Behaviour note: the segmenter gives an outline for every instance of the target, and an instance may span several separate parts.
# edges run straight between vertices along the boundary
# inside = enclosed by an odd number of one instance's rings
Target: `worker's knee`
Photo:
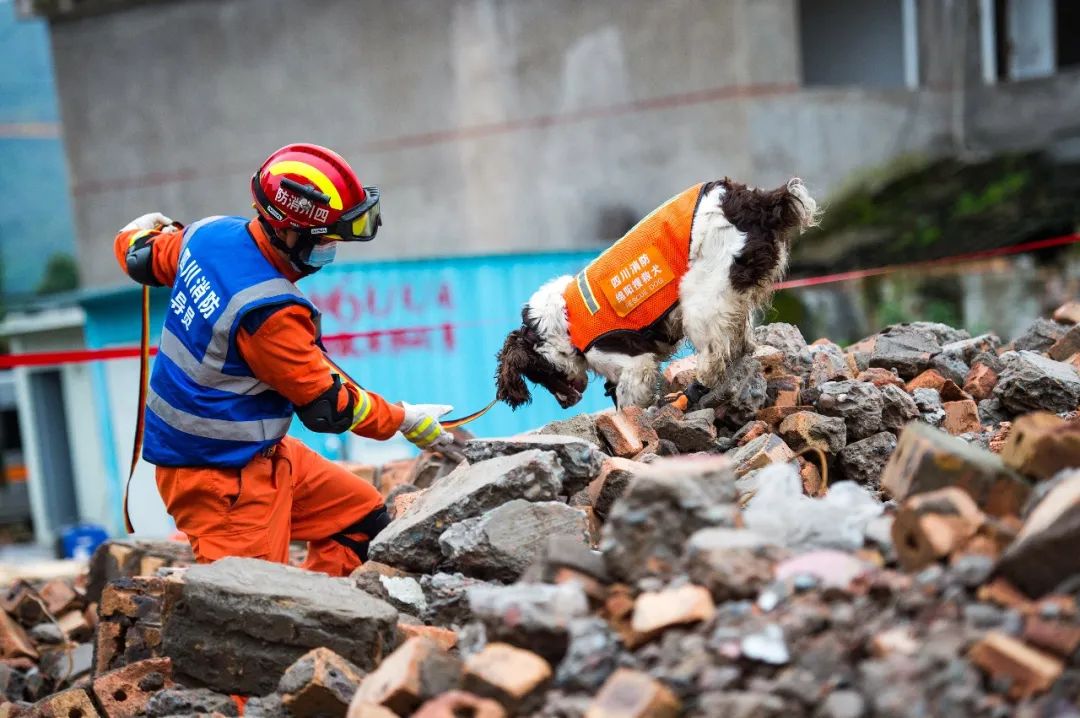
[[[367,561],[370,541],[374,539],[390,522],[390,518],[384,506],[380,506],[360,520],[344,529],[332,537],[335,541],[351,550],[363,561]]]

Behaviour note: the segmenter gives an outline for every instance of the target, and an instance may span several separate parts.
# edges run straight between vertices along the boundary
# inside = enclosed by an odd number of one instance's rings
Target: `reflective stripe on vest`
[[[199,417],[175,408],[163,399],[155,391],[149,390],[146,406],[171,427],[189,434],[206,438],[230,441],[260,442],[280,438],[287,432],[291,421],[291,417],[243,421],[231,421]]]

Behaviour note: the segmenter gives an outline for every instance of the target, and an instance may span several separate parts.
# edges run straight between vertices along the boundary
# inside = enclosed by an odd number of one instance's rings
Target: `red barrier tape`
[[[888,274],[897,272],[1020,254],[1080,242],[1080,233],[967,253],[939,259],[892,265],[878,268],[857,270],[801,279],[788,280],[777,284],[776,289],[791,289],[828,284]],[[90,349],[50,352],[40,352],[0,355],[0,369],[8,369],[21,366],[42,366],[83,363],[94,361],[135,358],[139,357],[139,346],[102,349]],[[388,337],[407,332],[442,331],[448,327],[459,329],[461,325],[439,325],[399,328],[362,332],[351,332],[323,336],[324,342],[383,337]],[[154,346],[150,354],[156,354],[157,350]]]

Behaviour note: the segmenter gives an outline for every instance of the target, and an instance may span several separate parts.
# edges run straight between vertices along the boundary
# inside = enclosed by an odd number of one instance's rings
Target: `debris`
[[[779,435],[788,446],[796,452],[809,448],[819,449],[830,455],[834,455],[841,451],[846,444],[847,429],[842,417],[823,415],[808,411],[801,411],[784,419],[779,428]]]
[[[681,713],[681,704],[677,697],[665,686],[645,673],[625,668],[619,668],[604,684],[585,713],[585,718],[674,718]]]
[[[531,711],[543,702],[543,691],[552,678],[553,672],[549,663],[535,653],[503,643],[490,643],[479,653],[469,657],[465,664],[463,688],[477,696],[494,699],[512,713]]]
[[[343,718],[354,695],[364,676],[363,672],[353,664],[327,648],[316,648],[300,658],[285,671],[278,684],[278,692],[281,696],[283,704],[293,716],[323,716]]]
[[[1000,517],[1018,515],[1030,491],[1028,484],[1003,464],[999,456],[971,446],[962,440],[918,423],[908,426],[901,435],[897,447],[882,473],[881,484],[883,490],[898,501],[917,494],[953,486],[961,488],[969,493],[981,510],[993,516]]]
[[[588,487],[589,499],[596,514],[602,519],[606,519],[614,503],[624,492],[633,476],[644,468],[646,464],[619,457],[613,457],[605,460],[602,466],[599,476],[590,483]]]
[[[462,715],[471,718],[504,718],[507,714],[498,703],[489,699],[485,699],[463,691],[455,690],[441,694],[425,703],[413,714],[413,718],[457,718]],[[359,714],[349,718],[365,718]],[[372,714],[369,718],[383,718]],[[396,714],[391,714],[385,718],[393,718]]]
[[[864,486],[875,492],[880,489],[878,482],[883,469],[897,446],[897,437],[886,430],[859,441],[849,444],[839,453],[837,464],[844,478]]]
[[[147,705],[152,697],[161,690],[170,688],[174,685],[171,679],[171,662],[166,658],[157,658],[137,662],[95,677],[92,684],[93,695],[105,716],[109,718],[132,718],[146,713]]]
[[[852,442],[866,438],[880,431],[884,404],[880,390],[871,383],[852,381],[830,381],[821,385],[821,393],[816,402],[818,412],[827,416],[837,416],[844,420],[847,430],[847,441]]]
[[[1015,699],[1026,698],[1047,691],[1063,671],[1065,666],[1060,659],[1039,651],[1004,633],[992,631],[970,649],[969,656],[971,661],[995,679],[1006,679],[1008,683],[1008,695]]]
[[[532,501],[552,501],[561,493],[566,475],[554,452],[527,450],[470,465],[462,465],[434,485],[403,514],[392,522],[370,544],[371,559],[413,571],[432,572],[443,559],[438,540],[447,527],[462,520],[475,517],[510,500],[520,498]]]
[[[655,451],[660,441],[656,432],[647,422],[644,410],[639,407],[625,407],[620,410],[609,410],[602,413],[596,418],[596,430],[604,440],[614,456],[628,458],[635,457],[646,451]]]
[[[410,638],[382,661],[373,672],[364,677],[353,697],[349,710],[349,716],[355,716],[354,708],[367,704],[381,705],[399,715],[409,715],[424,702],[458,686],[461,678],[462,665],[460,659],[447,653],[433,642],[422,638]]]
[[[1037,318],[1012,344],[1013,348],[1019,351],[1045,352],[1068,331],[1069,327],[1065,324],[1043,318]]]
[[[1017,418],[1013,424],[1001,452],[1002,459],[1006,465],[1035,479],[1048,479],[1064,469],[1080,466],[1080,424],[1067,422],[1057,416],[1043,412],[1037,412]]]
[[[1080,540],[1080,472],[1073,471],[1058,479],[1030,513],[1017,537],[1001,557],[995,572],[1032,598],[1040,598],[1051,591],[1068,578],[1080,574],[1080,551],[1075,550]]]
[[[776,562],[786,557],[788,552],[779,546],[770,538],[753,530],[734,528],[706,528],[692,535],[686,545],[685,565],[689,578],[696,583],[706,587],[717,602],[733,600],[754,598],[773,578],[773,568]]]
[[[146,704],[146,715],[152,718],[162,718],[166,716],[196,714],[218,714],[226,716],[236,716],[238,713],[236,704],[230,696],[203,688],[193,689],[172,688],[157,692]]]
[[[907,424],[921,416],[919,408],[915,401],[902,387],[894,385],[887,385],[881,388],[881,394],[883,403],[881,429],[898,435]]]
[[[516,580],[537,556],[550,536],[568,536],[576,539],[585,546],[589,545],[587,519],[583,512],[556,501],[536,502],[514,499],[477,517],[456,523],[440,535],[439,544],[445,558],[444,567],[483,579],[509,581]]]
[[[483,623],[490,638],[534,651],[555,665],[567,651],[569,625],[572,620],[586,616],[588,612],[588,602],[583,590],[578,584],[572,582],[557,585],[520,583],[510,586],[473,586],[468,591],[469,604],[475,617]]]
[[[688,585],[655,592],[648,592],[640,594],[635,603],[631,621],[631,648],[653,639],[669,627],[710,620],[715,612],[715,606],[708,590],[700,586]]]
[[[677,418],[671,414],[662,414],[653,421],[653,427],[660,439],[665,439],[672,442],[680,453],[690,453],[714,450],[717,437],[717,432],[714,422],[715,414],[711,408],[688,413],[681,417]]]
[[[1080,323],[1080,302],[1076,301],[1069,301],[1056,309],[1052,316],[1053,321],[1067,325],[1072,325]]]
[[[311,648],[326,647],[366,670],[376,667],[394,641],[398,613],[391,606],[355,588],[348,579],[339,579],[253,559],[226,558],[209,565],[194,566],[186,571],[183,581],[170,586],[163,611],[164,653],[171,658],[176,676],[189,676],[223,692],[265,694],[274,689],[278,675]]]
[[[943,427],[947,432],[955,436],[971,432],[979,432],[982,428],[980,423],[977,405],[973,400],[946,401],[943,405],[945,416]]]
[[[727,455],[734,467],[735,475],[741,477],[755,470],[763,468],[771,464],[784,464],[794,460],[795,454],[782,439],[774,434],[765,434],[744,445],[730,451]]]
[[[972,538],[987,519],[966,492],[956,487],[949,487],[915,495],[906,500],[898,513],[892,526],[892,537],[901,563],[907,571],[917,571],[940,559],[946,558]]]
[[[1009,410],[1018,414],[1032,411],[1043,410],[1055,413],[1073,411],[1080,405],[1080,373],[1071,365],[1054,361],[1032,351],[1013,351],[1001,356],[1004,366],[993,394]]]
[[[985,364],[980,363],[973,366],[967,375],[963,384],[963,391],[971,395],[974,400],[980,402],[990,397],[999,380],[999,375],[993,368]]]
[[[582,489],[599,473],[604,456],[596,446],[575,437],[540,435],[528,435],[505,439],[475,439],[466,443],[465,454],[470,463],[475,464],[497,457],[506,457],[533,451],[553,452],[558,464],[564,472],[561,493],[568,496]]]

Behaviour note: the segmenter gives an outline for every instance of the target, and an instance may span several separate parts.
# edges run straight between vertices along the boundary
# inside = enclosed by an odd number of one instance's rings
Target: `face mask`
[[[304,264],[317,269],[328,265],[334,261],[336,254],[336,250],[337,242],[331,242],[324,244],[319,244],[313,245],[306,259],[304,259]]]

